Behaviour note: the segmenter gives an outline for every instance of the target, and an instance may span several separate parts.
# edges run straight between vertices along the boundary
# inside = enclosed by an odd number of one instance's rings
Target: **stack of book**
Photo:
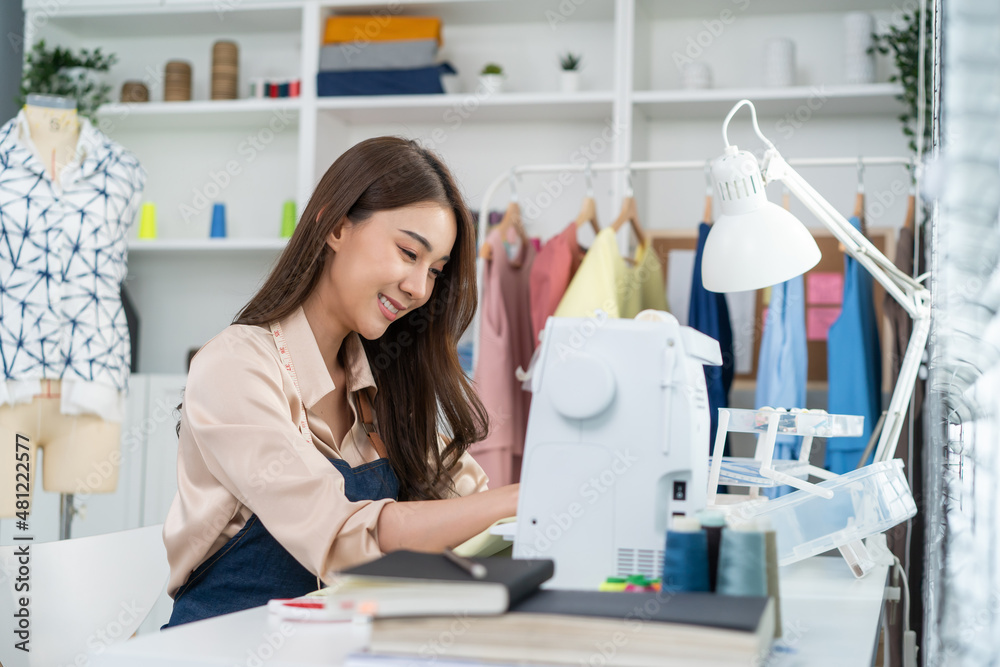
[[[724,596],[696,593],[583,591],[539,589],[553,574],[552,561],[497,558],[468,559],[486,567],[486,577],[477,579],[442,555],[401,551],[343,573],[343,578],[324,591],[327,608],[357,609],[367,606],[365,613],[374,616],[369,651],[349,656],[348,667],[437,665],[458,667],[484,663],[495,665],[616,665],[626,667],[660,667],[664,665],[758,665],[768,654],[774,632],[774,606],[770,598]]]

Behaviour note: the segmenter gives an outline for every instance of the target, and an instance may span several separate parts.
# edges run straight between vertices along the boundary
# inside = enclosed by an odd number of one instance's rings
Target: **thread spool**
[[[222,203],[215,203],[213,207],[210,235],[211,238],[222,238],[226,237],[226,222],[225,205]]]
[[[294,200],[286,200],[283,205],[282,215],[281,234],[281,238],[290,238],[292,235],[296,226],[296,204]]]
[[[156,204],[151,202],[146,202],[142,204],[140,216],[140,223],[138,233],[138,239],[155,239],[157,235],[156,218]]]
[[[706,510],[699,513],[698,517],[707,537],[707,559],[709,575],[709,591],[716,591],[718,570],[720,544],[722,531],[725,525],[725,517],[720,511]]]
[[[686,517],[675,517],[673,530],[667,531],[661,587],[662,592],[709,592],[709,585],[707,550],[707,537],[697,519]]]
[[[730,528],[723,528],[720,547],[717,592],[722,595],[763,597],[768,595],[766,561],[765,533],[755,530],[741,530]]]

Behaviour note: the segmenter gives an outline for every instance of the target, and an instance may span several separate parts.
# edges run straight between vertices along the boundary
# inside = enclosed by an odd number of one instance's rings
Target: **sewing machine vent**
[[[651,578],[660,578],[662,573],[664,554],[662,550],[637,549],[618,548],[616,577],[625,577],[635,574],[641,574]]]

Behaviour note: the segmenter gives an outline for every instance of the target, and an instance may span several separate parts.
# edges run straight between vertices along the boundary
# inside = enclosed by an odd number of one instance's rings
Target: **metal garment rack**
[[[670,171],[705,170],[707,179],[711,160],[690,160],[686,161],[646,161],[626,163],[544,164],[515,166],[496,177],[486,190],[480,207],[478,221],[478,239],[480,244],[485,241],[488,228],[490,204],[498,189],[506,182],[510,183],[512,201],[517,201],[516,178],[521,175],[572,172],[585,173],[589,171],[623,171],[629,174],[636,171]],[[914,159],[906,157],[859,157],[855,158],[813,158],[787,159],[788,164],[794,167],[849,167],[862,168],[870,166],[904,166],[915,170]],[[479,353],[480,327],[482,307],[478,307],[473,320],[473,368],[477,366]],[[483,277],[486,261],[480,258],[477,262],[477,288],[480,305],[483,297]],[[630,178],[626,196],[632,196]]]

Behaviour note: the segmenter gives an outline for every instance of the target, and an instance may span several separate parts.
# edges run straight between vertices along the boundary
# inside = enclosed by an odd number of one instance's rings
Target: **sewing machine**
[[[548,318],[538,358],[531,371],[532,402],[523,457],[514,558],[552,558],[555,562],[555,574],[546,587],[594,589],[609,576],[637,574],[661,576],[665,533],[671,515],[692,513],[706,506],[710,421],[703,365],[722,365],[720,349],[716,340],[679,323],[670,313],[646,310],[634,319],[584,318]]]

